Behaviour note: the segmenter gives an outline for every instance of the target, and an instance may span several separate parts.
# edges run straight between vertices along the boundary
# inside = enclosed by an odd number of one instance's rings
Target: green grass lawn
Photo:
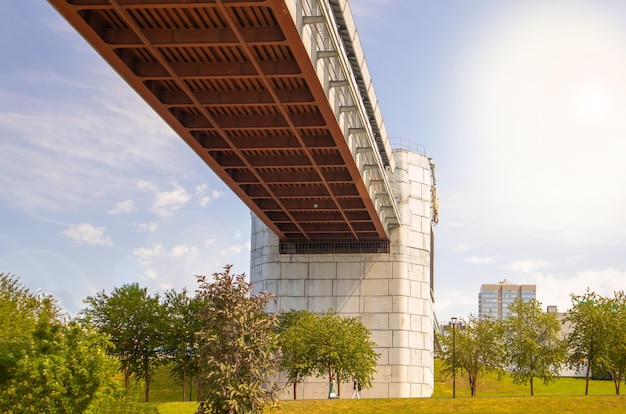
[[[491,397],[512,396],[530,396],[530,386],[518,385],[514,384],[510,376],[506,375],[499,381],[496,375],[487,375],[488,376],[478,378],[477,396]],[[585,387],[585,378],[561,378],[544,386],[543,381],[535,379],[534,384],[534,392],[535,396],[566,395],[584,395]],[[440,361],[436,360],[435,367],[435,381],[433,397],[452,397],[452,378],[445,378],[438,374]],[[591,380],[589,387],[589,395],[611,395],[615,394],[614,385],[612,381],[600,380]],[[469,397],[470,393],[469,382],[466,376],[457,374],[456,385],[456,393],[457,397]]]
[[[266,410],[266,413],[291,414],[311,414],[315,413],[326,414],[340,413],[345,414],[384,414],[417,413],[441,414],[456,413],[530,413],[562,414],[601,413],[605,414],[622,413],[626,410],[626,396],[537,396],[533,397],[483,397],[471,398],[467,397],[457,398],[399,399],[324,400],[290,401],[281,402],[279,409],[274,411]],[[157,408],[160,414],[194,414],[198,406],[193,403],[158,403]]]
[[[347,414],[426,413],[526,413],[626,413],[626,397],[615,395],[612,381],[590,381],[590,396],[584,396],[585,383],[584,379],[572,378],[562,378],[545,386],[539,381],[535,383],[535,397],[530,397],[529,386],[515,385],[507,375],[500,382],[493,374],[480,379],[476,398],[471,398],[467,378],[457,375],[456,399],[451,398],[452,392],[452,379],[437,374],[439,366],[438,360],[435,367],[436,374],[433,398],[417,399],[385,399],[284,401],[280,403],[280,409],[272,412],[283,414],[322,414],[343,413]],[[194,414],[197,408],[197,402],[182,402],[182,386],[169,379],[167,367],[158,370],[154,381],[151,385],[150,404],[158,409],[159,414]],[[143,401],[143,390],[138,387],[131,391],[137,401]],[[197,399],[197,390],[193,388],[193,398]]]
[[[151,403],[179,402],[183,401],[183,389],[182,385],[174,380],[170,375],[170,369],[167,365],[156,368],[154,378],[150,385],[150,391],[149,398]],[[139,383],[131,380],[131,386],[129,390],[129,397],[133,400],[139,402],[145,402],[145,388],[142,381]],[[191,396],[192,401],[197,401],[197,387],[193,384]],[[123,377],[120,372],[116,377],[120,384],[123,384]],[[188,384],[184,401],[189,401],[189,386]]]

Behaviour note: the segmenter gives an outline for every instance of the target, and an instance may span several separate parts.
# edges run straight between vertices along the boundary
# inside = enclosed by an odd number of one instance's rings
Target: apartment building
[[[509,315],[509,311],[508,306],[517,299],[524,301],[529,301],[536,298],[536,285],[518,285],[509,283],[506,279],[498,284],[482,284],[480,290],[478,299],[479,305],[478,315],[481,319],[487,315],[491,315],[500,320],[506,319]]]

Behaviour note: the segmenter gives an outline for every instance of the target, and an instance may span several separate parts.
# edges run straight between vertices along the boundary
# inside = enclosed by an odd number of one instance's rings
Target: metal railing
[[[395,137],[390,137],[389,139],[393,149],[402,149],[411,151],[425,156],[427,155],[426,150],[424,146],[403,138]]]
[[[389,253],[390,249],[389,241],[384,240],[366,241],[355,241],[330,240],[326,241],[306,241],[294,242],[280,241],[280,254],[339,254],[343,253],[347,254],[362,253]]]

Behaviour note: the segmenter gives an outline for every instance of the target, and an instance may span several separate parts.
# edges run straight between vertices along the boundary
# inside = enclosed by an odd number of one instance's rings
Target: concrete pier
[[[251,277],[255,291],[269,291],[275,294],[276,303],[271,305],[269,311],[298,309],[320,312],[332,308],[341,315],[358,316],[371,331],[373,341],[377,344],[376,351],[381,354],[372,388],[362,391],[362,398],[399,398],[431,397],[433,390],[433,347],[434,341],[433,318],[432,249],[433,205],[432,201],[434,185],[431,163],[427,156],[406,150],[394,150],[395,168],[389,175],[393,193],[401,213],[401,225],[390,232],[389,251],[384,253],[280,253],[280,240],[259,220],[253,216],[252,228]],[[298,386],[298,398],[312,399],[325,398],[327,391],[327,378],[311,379]],[[342,388],[345,399],[351,393],[351,384],[345,384]],[[289,393],[283,398],[292,398]]]

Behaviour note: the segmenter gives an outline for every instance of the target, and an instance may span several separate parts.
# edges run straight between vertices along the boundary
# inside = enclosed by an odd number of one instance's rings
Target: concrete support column
[[[396,168],[390,178],[392,189],[400,210],[402,225],[392,230],[390,236],[390,252],[370,254],[280,254],[278,238],[254,216],[252,220],[251,278],[255,291],[272,291],[277,303],[270,305],[269,311],[297,309],[321,312],[332,308],[340,314],[359,317],[372,333],[372,340],[377,344],[376,351],[381,354],[372,389],[363,390],[362,398],[381,398],[428,397],[432,395],[434,381],[433,366],[433,345],[434,341],[433,318],[430,278],[431,254],[430,248],[431,228],[431,178],[429,161],[425,156],[404,150],[393,152]],[[327,398],[326,379],[312,379],[300,385],[298,398]],[[345,393],[352,388],[344,386]]]

